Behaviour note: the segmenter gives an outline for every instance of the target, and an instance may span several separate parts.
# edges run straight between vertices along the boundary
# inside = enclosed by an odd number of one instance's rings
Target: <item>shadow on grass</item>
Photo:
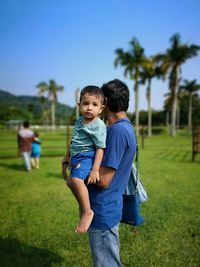
[[[60,174],[51,172],[45,172],[46,176],[50,178],[55,178],[64,180],[63,179],[61,172]]]
[[[0,266],[7,267],[28,267],[26,266],[33,267],[48,267],[52,266],[52,264],[56,263],[60,263],[63,259],[57,254],[50,251],[46,249],[39,248],[23,243],[16,239],[6,238],[4,239],[0,238],[0,251],[1,255],[0,260]]]
[[[0,166],[0,167],[4,167],[15,170],[20,171],[26,172],[24,171],[26,171],[24,166],[22,164],[10,163],[3,163],[5,162],[2,163],[1,161]]]

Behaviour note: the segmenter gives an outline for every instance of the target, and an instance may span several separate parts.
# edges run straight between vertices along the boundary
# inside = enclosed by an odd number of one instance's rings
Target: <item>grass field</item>
[[[145,218],[145,223],[137,228],[121,224],[120,229],[121,251],[121,259],[124,267],[149,267],[153,266],[160,267],[195,267],[200,266],[200,207],[199,203],[200,195],[200,155],[196,158],[196,162],[191,163],[191,138],[181,131],[176,138],[170,138],[165,134],[145,139],[145,148],[140,150],[140,173],[149,195],[149,202],[142,204],[142,213]],[[0,159],[1,192],[0,197],[0,266],[5,267],[11,266],[30,267],[56,267],[87,267],[92,265],[89,250],[87,236],[75,234],[73,230],[78,218],[78,212],[76,203],[61,177],[60,163],[62,157],[42,157],[40,170],[35,170],[29,173],[24,172],[21,158],[11,159]],[[48,145],[52,143],[49,138],[60,140],[58,145],[65,146],[65,134],[60,132],[49,136]],[[14,135],[10,134],[0,133],[3,145],[12,143]]]

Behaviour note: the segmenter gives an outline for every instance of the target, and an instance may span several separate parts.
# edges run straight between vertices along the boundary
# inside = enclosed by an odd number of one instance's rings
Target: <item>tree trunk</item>
[[[80,115],[79,107],[78,104],[80,100],[80,91],[78,87],[77,90],[75,92],[75,96],[76,110],[76,119],[77,121]]]
[[[138,86],[138,82],[139,81],[135,80],[135,84],[134,88],[135,94],[135,124],[136,132],[136,136],[139,136],[139,93]]]
[[[190,133],[192,130],[192,95],[193,94],[189,93],[189,99],[188,114],[188,127]]]
[[[152,117],[151,102],[151,79],[148,80],[147,95],[148,111],[148,136],[152,136]]]
[[[174,136],[172,137],[176,136],[176,114],[177,100],[177,96],[175,91],[174,94],[173,101],[172,105],[172,108],[171,117],[172,115],[171,120],[171,136]]]
[[[29,121],[31,125],[32,123],[32,114],[33,113],[29,112]]]
[[[176,119],[176,128],[179,129],[180,127],[180,106],[177,102],[177,106]]]
[[[169,125],[169,111],[166,111],[166,126],[168,129]]]
[[[53,131],[55,128],[55,101],[52,101],[51,104],[51,113],[52,127]]]
[[[177,100],[177,95],[178,79],[178,71],[177,67],[174,67],[170,76],[171,82],[170,80],[171,88],[172,99],[171,122],[171,136],[176,136],[176,116]]]

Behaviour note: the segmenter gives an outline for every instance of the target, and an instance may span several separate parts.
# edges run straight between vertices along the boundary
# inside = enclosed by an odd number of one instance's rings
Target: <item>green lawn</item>
[[[196,162],[191,163],[191,138],[181,131],[176,138],[170,138],[165,134],[145,139],[145,148],[140,150],[140,173],[149,194],[149,202],[142,204],[142,213],[145,218],[145,223],[137,228],[125,225],[120,225],[121,259],[124,267],[149,267],[153,266],[160,267],[191,267],[200,266],[200,207],[199,203],[200,195],[200,155],[196,158]],[[92,266],[88,244],[87,235],[79,235],[73,232],[78,219],[78,212],[76,202],[61,177],[60,162],[62,157],[41,157],[41,170],[35,170],[29,173],[25,172],[20,158],[12,159],[0,159],[1,190],[0,199],[0,248],[1,252],[0,266],[5,267],[9,266],[32,267],[42,266],[85,267]],[[65,145],[65,137],[63,132],[51,138],[63,138],[61,144]],[[14,136],[4,135],[5,140]]]

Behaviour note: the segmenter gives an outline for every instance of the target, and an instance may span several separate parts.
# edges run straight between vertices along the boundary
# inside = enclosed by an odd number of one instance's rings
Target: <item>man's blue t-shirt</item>
[[[128,182],[129,177],[136,148],[136,144],[134,131],[132,126],[129,120],[127,118],[119,120],[108,128],[107,132],[106,149],[101,166],[114,168],[116,172],[108,188],[102,189],[94,185],[88,185],[91,207],[94,212],[94,217],[90,227],[98,229],[110,229],[119,223],[122,215],[122,195]]]

